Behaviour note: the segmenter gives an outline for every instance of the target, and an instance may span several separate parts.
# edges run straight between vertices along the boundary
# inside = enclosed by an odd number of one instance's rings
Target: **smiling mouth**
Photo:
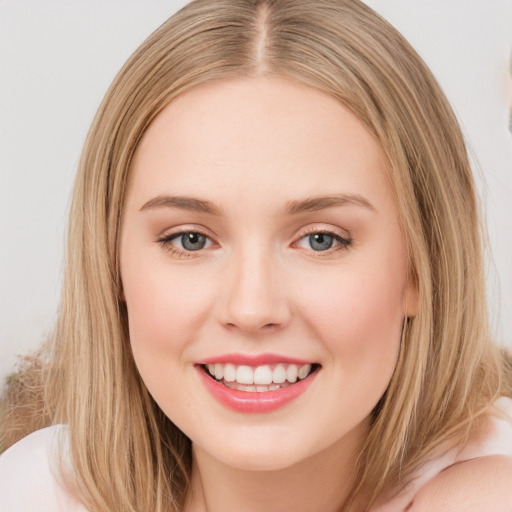
[[[253,392],[264,392],[273,391],[289,387],[307,378],[315,372],[319,370],[321,366],[315,363],[302,365],[287,363],[281,363],[269,365],[261,365],[256,367],[245,365],[237,365],[229,363],[202,364],[201,365],[206,374],[211,378],[228,388],[240,391]]]

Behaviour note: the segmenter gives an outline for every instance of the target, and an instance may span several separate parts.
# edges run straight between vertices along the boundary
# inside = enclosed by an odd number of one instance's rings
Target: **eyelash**
[[[336,252],[340,250],[346,250],[352,245],[352,240],[351,236],[345,237],[336,232],[312,227],[305,230],[297,240],[291,245],[295,245],[303,239],[312,235],[317,234],[327,235],[333,238],[338,245],[334,247],[328,249],[324,251],[315,251],[312,249],[309,250],[314,253],[315,253],[317,257],[321,257],[331,255]]]
[[[202,250],[194,251],[189,251],[180,249],[173,245],[172,241],[183,236],[187,234],[197,234],[202,236],[211,241],[211,237],[203,231],[196,229],[191,229],[189,230],[184,230],[165,235],[157,239],[157,242],[167,251],[173,255],[185,259],[189,259],[194,257],[194,253],[197,252],[199,253]]]
[[[192,251],[180,249],[173,245],[172,241],[187,234],[197,234],[206,238],[207,240],[212,241],[211,237],[203,231],[196,229],[184,230],[165,235],[157,239],[157,242],[167,251],[175,256],[185,259],[193,258],[195,252],[199,253],[203,250]],[[294,246],[305,238],[314,234],[318,234],[327,235],[333,238],[338,245],[323,251],[316,251],[309,249],[319,257],[330,255],[340,250],[347,250],[352,244],[352,237],[344,237],[334,231],[324,230],[317,228],[310,228],[302,233],[300,237],[291,245]]]

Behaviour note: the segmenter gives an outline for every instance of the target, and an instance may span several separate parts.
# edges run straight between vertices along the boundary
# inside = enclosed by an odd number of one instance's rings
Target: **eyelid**
[[[157,235],[157,241],[165,239],[169,239],[176,236],[183,234],[190,233],[197,233],[202,235],[214,241],[216,237],[209,230],[200,225],[188,224],[180,225],[162,230],[161,234]]]
[[[160,235],[157,236],[156,241],[158,243],[167,251],[181,258],[188,259],[200,256],[204,251],[209,249],[210,247],[205,248],[194,251],[188,251],[184,249],[181,249],[172,244],[174,240],[182,235],[190,233],[196,233],[201,235],[208,239],[213,245],[217,243],[212,235],[205,229],[200,226],[194,225],[181,225],[178,227],[166,230]]]
[[[157,237],[156,241],[165,249],[179,257],[190,259],[199,256],[206,250],[210,249],[212,245],[219,245],[209,231],[201,226],[193,225],[181,225],[174,228],[170,228]],[[294,241],[290,245],[295,248],[301,240],[311,234],[325,234],[331,236],[338,242],[337,246],[321,251],[316,251],[312,249],[303,249],[319,257],[326,256],[342,249],[347,249],[353,242],[351,235],[346,231],[332,225],[318,224],[314,224],[301,229],[294,237]],[[210,247],[203,248],[196,251],[190,251],[185,249],[181,249],[170,243],[181,235],[188,233],[197,233],[208,239],[211,243]]]
[[[344,230],[342,230],[333,226],[327,226],[324,224],[318,224],[309,226],[299,231],[297,235],[294,238],[294,242],[290,245],[295,246],[302,239],[312,234],[322,233],[332,236],[338,242],[339,246],[328,249],[324,251],[315,251],[312,249],[308,251],[314,253],[318,256],[327,255],[341,249],[347,249],[352,244],[353,240],[350,234]]]

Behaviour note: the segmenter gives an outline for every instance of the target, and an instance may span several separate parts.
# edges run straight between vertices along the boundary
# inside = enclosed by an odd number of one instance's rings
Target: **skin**
[[[512,457],[503,455],[494,455],[472,459],[452,466],[446,469],[431,480],[417,493],[408,511],[413,512],[426,512],[438,509],[441,504],[443,512],[512,512]]]
[[[216,81],[193,88],[168,105],[151,124],[136,151],[123,216],[120,251],[121,275],[128,312],[131,344],[137,367],[148,389],[165,414],[193,441],[192,490],[188,498],[189,511],[338,511],[353,483],[354,463],[368,428],[369,415],[387,388],[397,362],[403,318],[416,314],[416,291],[407,278],[407,255],[387,174],[387,162],[381,148],[354,115],[330,97],[315,89],[276,77]],[[254,355],[271,353],[319,363],[322,367],[305,393],[283,407],[268,413],[244,413],[227,408],[211,396],[200,379],[197,361],[232,353]],[[293,201],[335,194],[350,198],[345,203],[304,211],[285,211]],[[328,251],[315,251],[308,236],[312,233],[331,233],[350,243],[335,242]],[[195,251],[185,250],[177,233],[197,233],[207,236],[205,248]],[[213,203],[218,212],[190,210],[191,202],[176,204],[162,197],[190,197]]]

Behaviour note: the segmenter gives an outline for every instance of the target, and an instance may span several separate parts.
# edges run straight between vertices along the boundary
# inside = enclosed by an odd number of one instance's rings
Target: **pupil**
[[[183,247],[187,250],[194,251],[202,249],[206,243],[206,237],[198,233],[189,233],[182,235],[181,239]]]
[[[314,250],[321,251],[327,250],[331,248],[333,243],[333,237],[330,235],[321,233],[317,233],[309,236],[310,245]]]

